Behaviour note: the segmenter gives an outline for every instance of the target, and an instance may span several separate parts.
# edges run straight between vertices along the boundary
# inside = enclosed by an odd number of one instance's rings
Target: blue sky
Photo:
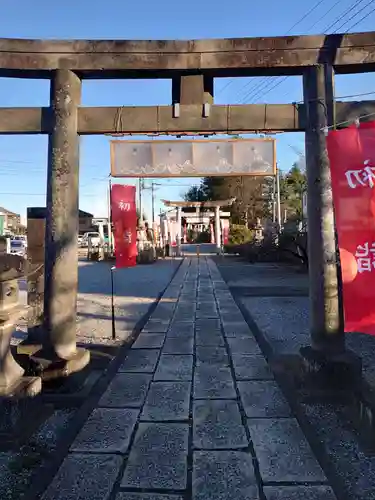
[[[209,0],[191,0],[187,3],[169,0],[129,2],[114,0],[108,2],[93,0],[67,0],[60,2],[45,0],[2,0],[0,37],[38,38],[145,39],[175,39],[274,36],[289,34],[310,34],[326,32],[369,31],[373,29],[375,17],[374,5],[364,0],[353,10],[354,0],[316,0],[308,3],[295,0],[269,0],[265,2]],[[0,136],[0,205],[25,215],[26,206],[45,206],[47,136]],[[84,81],[83,86],[82,105],[90,106],[171,104],[171,84],[169,80],[108,81]],[[271,79],[218,79],[215,83],[215,103],[286,103],[302,100],[302,81],[297,77]],[[80,207],[99,216],[106,214],[106,180],[109,170],[109,137],[91,137],[81,138],[80,185]],[[0,79],[0,106],[47,106],[49,98],[49,81]],[[336,96],[344,96],[375,91],[375,74],[336,76]],[[281,169],[288,169],[298,157],[297,151],[304,151],[303,134],[278,134],[277,139],[277,155]],[[157,191],[157,198],[179,198],[195,180],[181,179],[163,182]],[[144,195],[148,214],[150,210],[150,195],[148,190]],[[371,96],[357,97],[358,100],[375,98]],[[157,212],[161,205],[157,201]]]

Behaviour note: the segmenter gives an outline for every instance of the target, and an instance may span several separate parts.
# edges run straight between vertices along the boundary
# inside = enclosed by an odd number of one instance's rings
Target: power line
[[[289,76],[285,76],[281,77],[281,76],[276,78],[276,80],[270,79],[268,78],[266,79],[267,83],[265,86],[261,86],[261,88],[255,89],[251,92],[250,91],[251,96],[250,99],[253,100],[260,94],[261,94],[266,90],[268,91],[262,95],[266,95],[272,90],[278,86],[285,81],[288,77]],[[272,84],[276,84],[270,88],[269,88]]]
[[[310,26],[309,31],[311,31],[316,25],[320,23],[322,19],[324,19],[327,15],[331,13],[334,8],[341,3],[342,0],[337,0],[328,10],[328,11],[312,25]],[[325,31],[324,29],[323,31]]]
[[[264,91],[271,85],[276,81],[274,79],[271,83],[267,77],[259,82],[256,82],[255,85],[250,90],[244,98],[243,96],[243,103],[251,95],[255,92],[257,95],[259,91]],[[284,36],[288,35],[293,29],[305,19],[313,12],[322,4],[324,0],[319,0],[316,4],[289,29]],[[281,77],[277,77],[276,82],[278,79],[282,78],[279,84],[283,83],[288,77]],[[253,96],[249,98],[253,100]],[[237,102],[241,102],[241,98]],[[276,87],[275,85],[271,90]],[[335,5],[337,5],[337,1],[336,3]]]
[[[318,0],[316,4],[308,11],[297,21],[293,24],[291,28],[286,32],[284,36],[286,36],[297,26],[302,22],[312,13],[326,0]],[[235,81],[234,77],[220,92],[221,92],[227,88]],[[249,85],[254,82],[249,82],[249,84],[245,84],[245,85],[241,90],[240,88],[239,92],[237,95],[244,89],[244,87],[250,86]],[[255,83],[256,87],[257,83]]]
[[[335,125],[324,127],[320,130],[322,131],[327,130],[343,125],[354,123],[362,118],[368,118],[374,116],[375,116],[375,112],[371,112],[373,113],[363,114],[365,115],[360,115],[354,119],[352,119],[333,124]],[[375,7],[374,10],[375,12]]]
[[[373,9],[364,16],[351,26],[348,28],[348,32],[351,28],[352,29],[355,27],[361,22],[368,17],[369,17],[369,15],[373,13],[374,11],[375,13],[375,6]]]
[[[328,27],[324,28],[324,32],[328,32],[331,29],[337,24],[348,14],[354,9],[362,4],[365,0],[356,0],[356,1],[352,3],[349,7],[334,20]],[[337,29],[335,29],[335,32],[337,32]]]
[[[283,77],[276,77],[279,79],[276,82],[272,80],[265,85],[260,82],[258,83],[258,87],[253,88],[247,95],[244,99],[249,98],[253,100],[259,96],[262,92],[264,96],[268,94],[288,79],[288,75]],[[359,6],[365,0],[356,0],[344,13],[342,16],[345,16],[355,8]],[[332,27],[342,19],[340,15],[329,27],[324,29],[325,32]],[[322,16],[321,21],[328,13],[332,11],[333,7],[332,7]],[[350,19],[345,21],[340,27],[339,29],[352,19],[355,15],[350,18]],[[371,4],[375,0],[370,0],[370,3],[366,4],[364,8]],[[366,16],[356,23],[358,24],[362,20],[368,16]],[[334,5],[338,5],[337,1]],[[353,27],[352,25],[347,31]],[[273,86],[272,83],[276,83]],[[267,81],[267,78],[264,80]]]
[[[255,95],[253,91],[251,99],[253,100],[260,97],[261,93],[263,97],[268,94],[273,90],[283,83],[284,81],[288,79],[288,75],[283,77],[277,77],[280,79],[270,88],[268,88],[272,85],[272,81],[267,85],[261,88],[255,89]],[[364,0],[357,0],[345,11],[344,16],[363,3]],[[346,30],[347,32],[369,16],[373,12],[375,11],[375,8],[357,22]],[[334,31],[336,32],[340,29],[352,19],[356,17],[359,13],[358,10],[355,14],[348,19]],[[334,23],[330,25],[331,26],[327,28],[323,31],[327,31],[332,27],[339,21],[341,16],[339,16]],[[371,0],[362,8],[365,8],[372,4],[375,0]],[[266,89],[268,92],[263,93]]]
[[[319,0],[306,14],[302,16],[300,20],[295,23],[288,31],[286,34],[287,35],[304,20],[321,5],[325,0]]]

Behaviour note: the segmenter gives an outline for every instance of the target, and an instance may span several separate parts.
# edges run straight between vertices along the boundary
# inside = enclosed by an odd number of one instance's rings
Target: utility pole
[[[144,219],[143,218],[142,207],[142,191],[144,187],[144,183],[143,178],[139,178],[139,204],[140,220]]]
[[[145,190],[151,190],[151,194],[152,212],[152,222],[155,222],[155,196],[156,186],[162,186],[163,184],[152,181],[151,184],[151,186],[145,186],[143,183],[142,189]]]
[[[276,208],[275,204],[276,202],[275,197],[276,185],[275,178],[273,175],[272,180],[272,218],[273,224],[276,220]]]
[[[156,222],[155,221],[155,188],[155,184],[154,180],[151,184],[152,207],[152,223]]]
[[[277,168],[276,173],[277,194],[277,220],[279,228],[279,230],[280,232],[282,227],[281,212],[281,205],[280,186],[280,173],[279,168]]]

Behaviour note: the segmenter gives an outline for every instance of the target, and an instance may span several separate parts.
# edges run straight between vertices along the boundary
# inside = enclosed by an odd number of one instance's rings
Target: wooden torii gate
[[[0,77],[42,78],[51,80],[51,106],[38,108],[0,108],[0,134],[49,134],[45,268],[44,343],[56,358],[80,369],[89,358],[76,348],[77,251],[79,136],[89,134],[166,134],[170,135],[296,131],[305,131],[308,192],[308,226],[309,236],[312,357],[318,357],[322,363],[346,359],[338,290],[337,263],[329,168],[323,128],[375,113],[374,101],[348,102],[334,102],[333,74],[370,72],[375,70],[375,32],[367,33],[212,40],[96,41],[56,41],[13,39],[0,39]],[[168,78],[172,80],[171,106],[109,107],[80,107],[81,81],[87,78],[94,79],[118,78]],[[303,79],[304,104],[213,105],[214,79],[222,77],[272,76],[277,75],[301,75]]]

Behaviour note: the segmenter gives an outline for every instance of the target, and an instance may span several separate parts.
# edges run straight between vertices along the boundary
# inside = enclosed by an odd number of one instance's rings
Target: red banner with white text
[[[342,130],[333,130],[328,133],[327,146],[330,163],[334,206],[343,281],[343,294],[345,325],[345,330],[349,332],[360,332],[375,335],[375,122],[370,122],[354,125]]]
[[[136,265],[137,247],[137,225],[136,202],[136,186],[114,184],[111,189],[111,208],[112,220],[114,231],[115,246],[116,268],[128,267],[132,267]]]

